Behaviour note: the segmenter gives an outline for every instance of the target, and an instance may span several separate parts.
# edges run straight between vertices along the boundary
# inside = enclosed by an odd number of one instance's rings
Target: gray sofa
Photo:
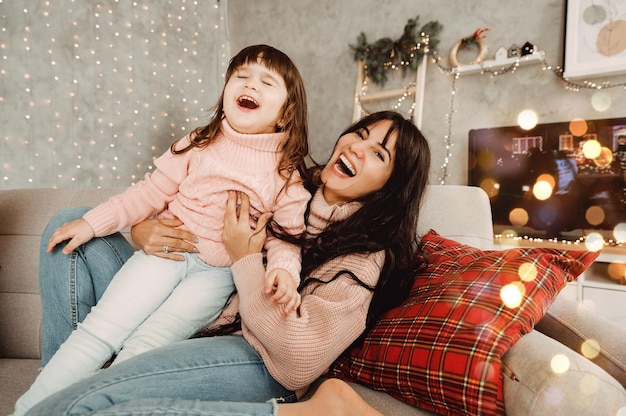
[[[519,377],[505,379],[504,390],[507,414],[595,414],[602,415],[617,414],[615,409],[626,408],[626,334],[626,330],[569,300],[558,298],[546,315],[533,331],[513,346],[505,356],[505,366]],[[93,206],[121,190],[117,188],[76,190],[30,189],[0,191],[0,387],[0,415],[12,413],[15,400],[27,389],[36,376],[39,364],[40,348],[41,311],[38,292],[38,250],[41,233],[50,217],[62,208],[79,205]],[[492,249],[492,226],[488,197],[478,188],[448,185],[431,185],[428,190],[419,222],[419,232],[423,233],[432,228],[445,237],[483,249]],[[425,415],[430,413],[397,401],[386,394],[355,385],[355,389],[373,405],[387,415]],[[549,371],[550,361],[556,352],[569,357],[573,370],[561,376]],[[600,347],[599,354],[591,361],[578,354],[581,344],[586,339],[596,339]],[[596,389],[587,388],[582,405],[576,403],[580,398],[579,386],[590,373],[601,379]],[[560,393],[559,408],[549,408],[543,401],[545,392]]]

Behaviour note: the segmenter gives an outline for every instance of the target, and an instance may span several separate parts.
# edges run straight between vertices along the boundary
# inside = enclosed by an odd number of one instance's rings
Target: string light
[[[36,6],[0,1],[0,188],[126,186],[142,178],[145,172],[153,169],[152,162],[166,150],[172,142],[208,120],[207,109],[213,106],[223,85],[223,72],[229,56],[225,9],[228,1],[170,0],[156,4],[147,0],[82,2],[66,0],[60,2],[42,1]]]
[[[441,173],[439,179],[439,184],[444,184],[448,175],[448,166],[452,155],[451,148],[453,147],[452,136],[452,130],[453,114],[455,113],[454,104],[454,100],[457,92],[456,81],[460,75],[458,68],[448,67],[444,66],[441,62],[441,58],[434,49],[430,55],[431,60],[436,64],[441,73],[452,76],[452,83],[449,112],[446,116],[447,131],[444,137],[444,147],[445,151],[444,160],[440,169]],[[611,88],[622,88],[626,89],[626,82],[612,83],[605,81],[599,83],[587,80],[576,82],[563,76],[563,69],[559,66],[554,67],[548,64],[544,56],[542,55],[538,58],[543,65],[543,70],[549,70],[562,81],[566,90],[577,92],[583,89],[603,90]],[[488,67],[486,62],[481,62],[477,64],[480,68],[479,75],[488,75],[492,78],[506,74],[514,74],[520,65],[520,60],[518,59],[513,62],[496,68]]]

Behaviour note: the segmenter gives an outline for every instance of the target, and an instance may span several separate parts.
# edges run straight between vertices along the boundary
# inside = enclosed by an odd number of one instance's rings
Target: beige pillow
[[[506,352],[503,358],[504,400],[507,416],[550,415],[617,415],[626,412],[626,391],[622,385],[597,365],[546,335],[535,330],[524,336]]]

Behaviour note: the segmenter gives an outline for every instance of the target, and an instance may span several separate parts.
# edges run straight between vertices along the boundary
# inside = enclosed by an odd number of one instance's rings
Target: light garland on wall
[[[230,57],[226,11],[227,1],[170,0],[156,4],[147,0],[82,2],[74,0],[55,2],[48,0],[30,4],[0,0],[0,159],[1,165],[0,188],[126,186],[142,178],[144,173],[152,169],[152,161],[163,153],[173,141],[197,126],[206,122],[208,109],[215,103],[223,84],[223,76]]]
[[[452,129],[453,115],[456,111],[454,107],[454,100],[457,92],[456,81],[460,75],[456,67],[448,67],[440,63],[442,59],[436,51],[432,51],[430,55],[431,59],[437,66],[440,72],[452,76],[452,83],[449,112],[446,115],[447,131],[444,137],[445,157],[440,169],[441,174],[438,179],[440,184],[444,184],[448,175],[448,165],[452,155],[451,148],[453,147],[452,136],[453,134]],[[544,56],[539,59],[543,66],[542,70],[550,71],[564,83],[564,87],[568,90],[576,92],[586,89],[597,90],[602,90],[612,88],[622,88],[626,89],[626,82],[615,83],[611,83],[607,81],[597,82],[586,80],[578,82],[573,81],[563,76],[563,68],[559,66],[552,67],[546,60]],[[520,65],[521,58],[508,65],[504,65],[495,69],[486,66],[485,61],[477,63],[480,68],[479,74],[494,77],[506,74],[514,74]]]
[[[453,116],[455,112],[455,97],[457,93],[456,82],[460,75],[458,64],[450,67],[444,66],[436,49],[429,45],[431,36],[423,31],[419,35],[419,40],[412,45],[409,52],[403,55],[409,55],[407,59],[398,60],[396,55],[384,48],[372,48],[378,44],[389,45],[391,40],[384,38],[371,45],[368,44],[364,34],[361,34],[357,40],[357,46],[351,45],[352,49],[357,51],[354,59],[362,59],[366,56],[377,65],[375,83],[383,84],[387,81],[386,70],[399,71],[404,75],[408,68],[415,69],[416,65],[415,56],[419,59],[429,57],[442,73],[452,76],[449,111],[445,116],[447,128],[443,140],[445,153],[443,159],[438,180],[439,184],[445,184],[448,176],[448,167],[452,157],[453,139]],[[612,88],[626,88],[626,82],[616,83],[611,83],[607,81],[598,82],[585,80],[577,82],[568,79],[563,76],[563,69],[559,66],[550,66],[543,55],[540,59],[544,70],[550,71],[562,81],[566,89],[575,92],[585,89],[600,90]],[[479,75],[488,75],[494,77],[506,74],[514,74],[520,65],[521,57],[510,64],[505,64],[495,69],[491,66],[487,66],[483,56],[474,63],[480,67]],[[364,67],[364,75],[361,87],[361,95],[355,94],[355,105],[358,105],[363,115],[372,113],[362,102],[361,97],[367,94],[371,79],[367,63]],[[401,112],[402,106],[406,99],[415,94],[410,90],[416,83],[411,83],[404,86],[405,92],[388,108]],[[409,21],[405,27],[404,37],[414,29],[417,18]],[[482,40],[487,29],[480,29],[473,34],[472,38]],[[415,106],[415,100],[409,109],[404,111],[407,118],[412,118]],[[441,28],[437,22],[430,22],[435,25],[437,34]],[[482,52],[486,51],[486,47],[482,45]]]

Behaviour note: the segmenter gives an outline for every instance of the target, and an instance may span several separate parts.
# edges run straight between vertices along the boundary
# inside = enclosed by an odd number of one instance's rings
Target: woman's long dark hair
[[[346,129],[339,137],[385,121],[392,122],[385,139],[397,134],[393,171],[387,183],[379,190],[360,199],[363,204],[355,213],[346,219],[330,223],[323,232],[314,236],[289,236],[272,220],[267,229],[278,238],[302,245],[302,279],[299,290],[321,280],[311,277],[316,268],[335,258],[356,253],[371,253],[385,250],[385,261],[378,282],[373,289],[348,270],[339,271],[330,281],[345,274],[374,292],[368,313],[366,329],[370,328],[383,313],[401,303],[406,297],[414,279],[415,273],[421,266],[421,256],[415,254],[418,249],[417,224],[421,203],[428,181],[431,157],[428,142],[414,124],[395,111],[382,111],[366,116]],[[305,184],[313,195],[321,185],[320,174],[324,166],[317,165],[310,168],[311,172]],[[240,328],[240,319],[238,315],[236,322],[203,335],[227,334]],[[366,332],[353,345],[360,343]]]
[[[397,112],[383,111],[366,116],[346,129],[340,136],[357,131],[384,121],[390,121],[391,125],[386,136],[396,135],[395,161],[390,178],[381,189],[361,199],[362,207],[352,215],[344,220],[331,223],[323,232],[303,247],[302,275],[303,281],[301,287],[311,280],[306,278],[319,266],[332,259],[352,253],[369,253],[384,250],[385,260],[380,277],[374,291],[373,299],[369,310],[367,324],[369,328],[382,313],[398,305],[406,296],[415,276],[415,271],[418,266],[415,255],[418,245],[416,230],[421,201],[428,182],[431,156],[428,142],[415,125]],[[323,185],[319,179],[322,166],[315,166],[309,184],[311,192]]]

